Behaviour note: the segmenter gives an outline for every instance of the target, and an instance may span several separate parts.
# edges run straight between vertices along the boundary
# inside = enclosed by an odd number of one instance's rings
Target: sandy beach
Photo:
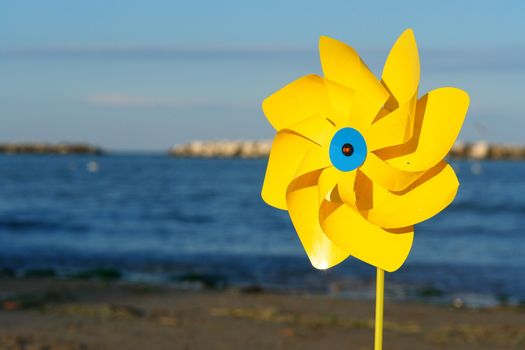
[[[50,278],[1,278],[2,309],[0,313],[0,348],[7,349],[299,349],[373,349],[373,302],[340,299],[319,295],[270,293],[258,289],[190,290],[166,286],[156,286],[115,281],[65,280]],[[385,349],[525,349],[525,309],[520,307],[502,307],[476,310],[419,304],[394,304],[386,300]]]

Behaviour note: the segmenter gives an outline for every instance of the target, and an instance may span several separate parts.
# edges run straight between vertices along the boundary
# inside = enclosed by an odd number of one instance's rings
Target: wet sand
[[[373,302],[338,299],[319,295],[301,295],[269,293],[258,290],[188,290],[131,283],[37,278],[1,278],[0,283],[2,306],[0,313],[0,349],[269,349],[331,349],[373,349]],[[504,307],[476,310],[419,304],[394,304],[386,300],[384,349],[477,349],[525,349],[525,309],[520,307]]]

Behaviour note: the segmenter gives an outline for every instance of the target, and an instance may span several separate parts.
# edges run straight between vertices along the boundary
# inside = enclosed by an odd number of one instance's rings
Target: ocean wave
[[[37,231],[50,232],[58,230],[66,230],[76,232],[85,231],[89,229],[90,226],[80,223],[69,222],[65,220],[52,220],[44,218],[29,218],[9,217],[0,218],[0,229],[17,232]]]
[[[461,201],[455,202],[451,205],[449,210],[452,212],[473,212],[481,215],[490,214],[497,214],[501,213],[514,214],[525,214],[525,203],[518,203],[511,201],[493,202],[485,200],[482,198],[475,200]]]

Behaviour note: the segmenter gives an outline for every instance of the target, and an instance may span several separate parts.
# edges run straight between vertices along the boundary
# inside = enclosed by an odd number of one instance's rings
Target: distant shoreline
[[[182,158],[263,158],[268,157],[271,147],[271,140],[231,140],[209,141],[201,141],[197,140],[186,143],[173,146],[168,152],[170,156]],[[481,160],[490,159],[525,160],[525,146],[494,144],[483,141],[468,143],[456,143],[448,155],[453,158]]]
[[[176,145],[165,151],[160,150],[147,152],[135,151],[117,151],[107,150],[101,147],[83,143],[0,143],[0,154],[9,155],[22,154],[33,155],[105,155],[110,154],[114,155],[125,154],[133,155],[140,154],[168,155],[175,158],[214,158],[221,159],[242,158],[247,159],[268,158],[271,148],[272,140],[210,140],[204,141],[197,140]],[[450,158],[459,159],[484,160],[525,160],[525,146],[490,143],[483,141],[459,143],[454,145],[448,155]]]
[[[0,154],[77,154],[100,155],[106,153],[102,148],[82,143],[60,143],[56,144],[44,143],[0,143]]]

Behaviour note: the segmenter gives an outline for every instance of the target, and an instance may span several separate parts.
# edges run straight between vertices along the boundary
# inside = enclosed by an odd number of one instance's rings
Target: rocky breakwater
[[[174,146],[169,151],[169,155],[177,157],[192,157],[215,158],[260,158],[268,156],[271,148],[271,140],[247,141],[235,141],[223,140],[221,141],[194,141],[184,144]]]
[[[105,153],[102,149],[98,147],[85,144],[63,143],[58,144],[36,143],[0,143],[0,153],[7,154],[76,154],[99,155]]]
[[[452,149],[449,154],[450,157],[455,158],[460,158],[480,160],[486,159],[505,160],[525,160],[525,146],[492,144],[482,141],[470,143],[457,143]]]
[[[267,157],[271,148],[271,141],[267,140],[253,141],[255,140],[239,141],[224,140],[220,141],[194,141],[187,143],[174,146],[169,151],[170,155],[176,157],[226,158],[258,158]],[[448,155],[452,158],[458,158],[482,160],[483,159],[498,159],[525,160],[525,146],[502,145],[492,144],[482,141],[470,143],[456,143]]]

